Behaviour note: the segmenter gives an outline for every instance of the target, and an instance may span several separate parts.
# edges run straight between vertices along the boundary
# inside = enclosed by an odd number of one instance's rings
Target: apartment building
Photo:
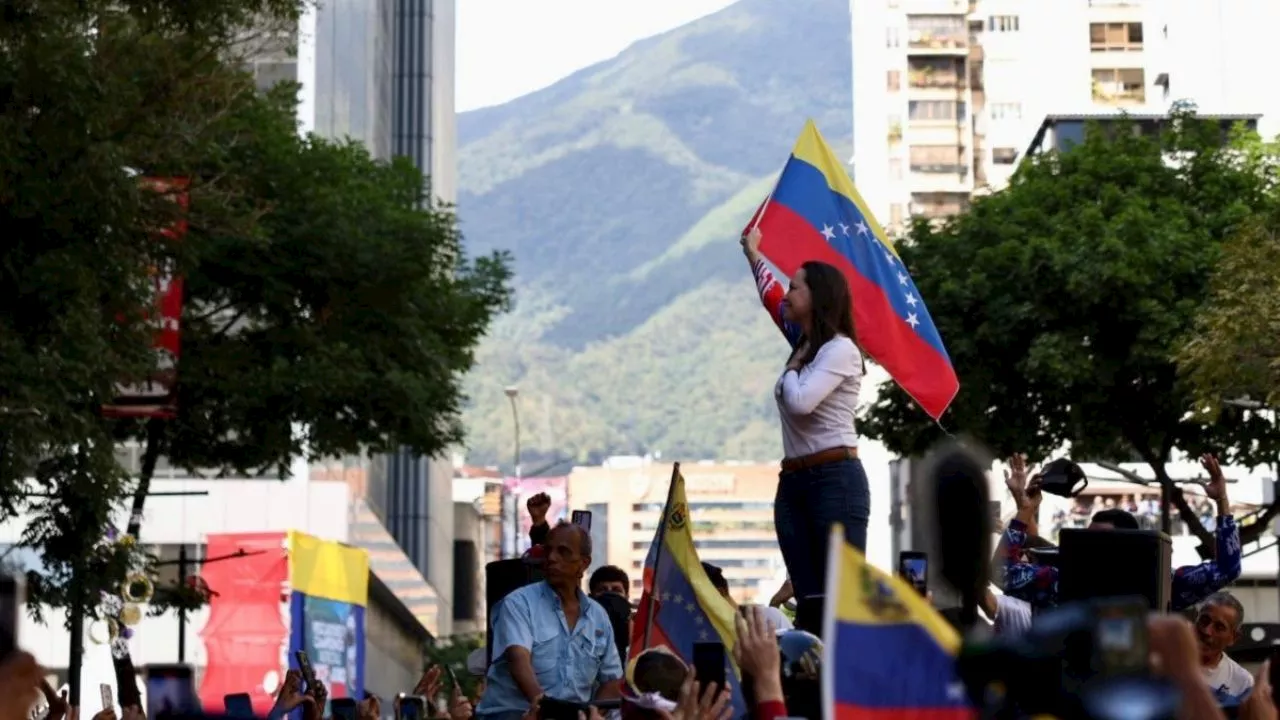
[[[1266,48],[1280,17],[1280,3],[1253,0],[853,0],[851,7],[855,179],[875,214],[891,233],[901,232],[910,216],[941,219],[964,210],[973,194],[1002,188],[1047,115],[1114,116],[1120,112],[1164,114],[1175,101],[1190,100],[1204,113],[1262,116],[1258,127],[1265,135],[1280,131],[1280,98],[1274,92]]]
[[[681,465],[697,551],[701,560],[722,568],[734,598],[741,602],[767,602],[785,579],[785,568],[777,546],[773,518],[773,501],[778,484],[777,464],[726,464],[692,463]],[[658,526],[669,489],[672,465],[635,457],[609,458],[602,466],[574,468],[567,481],[566,508],[592,511],[593,569],[608,563],[622,568],[630,574],[635,598],[641,592],[643,567]]]

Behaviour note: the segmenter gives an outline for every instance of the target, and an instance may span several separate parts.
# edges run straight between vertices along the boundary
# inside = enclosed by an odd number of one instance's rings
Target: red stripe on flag
[[[771,203],[760,224],[763,235],[761,251],[784,275],[793,276],[804,262],[815,260],[835,266],[847,279],[853,299],[853,312],[858,342],[933,419],[938,420],[958,391],[958,380],[948,359],[941,355],[899,316],[878,284],[858,272],[851,261],[842,255],[815,229],[804,218],[780,203]]]

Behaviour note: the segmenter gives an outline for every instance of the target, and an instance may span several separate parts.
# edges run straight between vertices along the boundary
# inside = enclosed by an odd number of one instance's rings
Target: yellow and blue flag
[[[833,526],[828,570],[824,626],[823,697],[825,717],[831,720],[970,720],[976,717],[954,667],[961,637],[929,603],[904,581],[871,565],[860,551],[845,541],[842,527]]]
[[[673,470],[672,484],[659,526],[644,565],[643,592],[633,626],[629,664],[644,650],[664,646],[692,668],[694,643],[720,643],[724,647],[727,665],[725,677],[732,695],[733,718],[748,717],[749,707],[742,691],[740,671],[732,656],[736,641],[735,613],[731,603],[716,590],[703,568],[695,547],[684,483],[678,464]]]

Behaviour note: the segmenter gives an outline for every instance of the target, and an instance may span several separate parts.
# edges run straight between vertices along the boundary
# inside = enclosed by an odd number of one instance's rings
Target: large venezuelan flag
[[[659,527],[646,559],[643,577],[643,592],[632,630],[628,668],[643,650],[655,647],[666,647],[692,668],[694,643],[717,642],[724,646],[727,663],[726,678],[733,694],[734,718],[743,718],[749,715],[748,705],[743,694],[739,669],[732,656],[736,638],[735,614],[732,606],[715,588],[703,569],[695,548],[690,522],[684,482],[677,465],[673,472],[672,485]]]
[[[862,553],[845,541],[842,528],[833,526],[827,581],[824,626],[825,647],[823,665],[824,716],[830,720],[970,720],[977,717],[955,672],[955,659],[960,643],[958,634],[929,603],[901,579],[889,575],[868,563]]]
[[[807,261],[818,260],[839,268],[850,284],[858,344],[936,421],[944,412],[958,391],[958,380],[940,336],[910,276],[893,246],[857,191],[840,161],[824,140],[812,120],[808,120],[773,191],[752,220],[763,232],[761,253],[790,278]]]

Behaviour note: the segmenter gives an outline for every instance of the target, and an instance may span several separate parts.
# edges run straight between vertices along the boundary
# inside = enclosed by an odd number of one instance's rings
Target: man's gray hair
[[[1239,630],[1244,621],[1244,609],[1242,604],[1237,598],[1227,591],[1220,591],[1214,593],[1205,600],[1203,606],[1212,605],[1233,609],[1237,617],[1234,630]]]
[[[589,532],[583,526],[562,520],[552,529],[571,528],[577,531],[580,540],[579,549],[581,555],[588,557],[592,557],[592,540]]]

